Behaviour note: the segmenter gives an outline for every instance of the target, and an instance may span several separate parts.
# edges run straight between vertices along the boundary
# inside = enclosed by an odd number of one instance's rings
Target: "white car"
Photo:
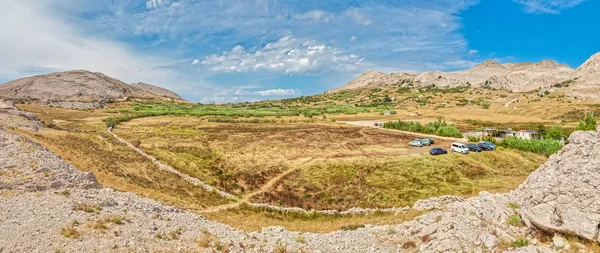
[[[417,139],[413,141],[408,144],[410,146],[419,147],[423,147],[423,145],[421,141],[422,140]]]
[[[451,150],[453,152],[457,152],[463,154],[467,154],[469,153],[469,149],[468,148],[465,144],[459,143],[452,143]]]

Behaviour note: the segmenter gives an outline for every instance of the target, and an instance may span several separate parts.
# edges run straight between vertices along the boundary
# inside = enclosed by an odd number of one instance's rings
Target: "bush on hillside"
[[[589,131],[595,131],[596,129],[597,122],[596,118],[593,113],[588,113],[583,120],[579,121],[578,125],[576,129],[576,130]]]

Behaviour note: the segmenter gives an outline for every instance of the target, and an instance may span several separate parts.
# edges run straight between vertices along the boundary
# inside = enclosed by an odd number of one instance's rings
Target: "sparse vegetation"
[[[519,216],[516,212],[509,216],[508,220],[508,224],[512,226],[515,226],[520,227],[524,226],[524,224],[520,216]]]
[[[73,239],[77,239],[80,235],[78,230],[73,225],[69,225],[62,228],[61,229],[60,234],[67,238]]]
[[[512,242],[512,246],[516,248],[528,246],[529,245],[529,241],[527,239],[523,238],[520,238],[516,239],[516,240]]]
[[[99,214],[102,209],[101,207],[96,204],[79,204],[74,207],[73,206],[73,210],[78,211],[83,211],[89,213],[94,213]]]
[[[345,225],[341,227],[341,230],[349,231],[352,230],[356,230],[360,228],[364,228],[366,226],[363,224],[348,224],[350,225]]]

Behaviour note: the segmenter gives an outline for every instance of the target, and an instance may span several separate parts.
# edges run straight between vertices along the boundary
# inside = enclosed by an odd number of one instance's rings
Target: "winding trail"
[[[161,169],[175,174],[181,177],[187,181],[193,184],[202,186],[205,190],[209,191],[213,191],[222,197],[230,199],[238,200],[239,198],[234,195],[220,190],[204,182],[203,182],[196,178],[190,176],[181,172],[169,165],[163,163],[154,157],[146,153],[129,142],[123,139],[118,136],[112,131],[112,126],[106,131],[109,133],[116,139],[121,142],[125,144],[137,153],[152,161],[154,163]]]
[[[120,142],[125,144],[137,153],[150,160],[154,163],[161,169],[175,174],[193,184],[202,186],[205,190],[214,192],[221,196],[236,201],[233,203],[226,204],[207,208],[199,211],[201,213],[212,213],[235,208],[244,203],[256,208],[267,209],[284,212],[310,213],[314,213],[336,215],[360,215],[376,213],[402,213],[410,211],[410,207],[378,209],[378,208],[373,209],[353,208],[341,211],[337,210],[308,210],[296,207],[285,207],[277,206],[261,203],[255,203],[249,202],[253,197],[271,190],[276,184],[280,180],[299,169],[299,167],[291,168],[283,172],[277,176],[271,179],[266,183],[257,191],[246,194],[241,198],[212,186],[196,178],[181,172],[169,165],[163,163],[154,157],[146,153],[129,142],[123,139],[114,133],[111,126],[106,131]],[[314,160],[314,158],[310,158],[307,162]]]

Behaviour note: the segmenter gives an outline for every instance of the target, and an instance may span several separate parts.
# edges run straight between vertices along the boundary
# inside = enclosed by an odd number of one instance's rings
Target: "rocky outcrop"
[[[576,235],[589,240],[600,241],[599,235],[600,223],[600,177],[600,139],[598,134],[593,132],[574,132],[569,139],[570,144],[566,145],[559,153],[554,155],[528,178],[514,193],[515,200],[520,204],[519,213],[535,227],[550,232],[557,232]]]
[[[45,126],[43,124],[34,114],[28,112],[24,112],[17,109],[12,101],[8,101],[0,100],[0,128],[4,127],[5,128],[23,129],[33,131],[37,131]]]
[[[0,190],[23,191],[36,191],[53,190],[76,187],[84,189],[93,188],[98,188],[99,185],[94,175],[90,172],[86,173],[78,170],[70,164],[65,162],[54,153],[44,148],[40,145],[32,142],[28,139],[0,128]]]

